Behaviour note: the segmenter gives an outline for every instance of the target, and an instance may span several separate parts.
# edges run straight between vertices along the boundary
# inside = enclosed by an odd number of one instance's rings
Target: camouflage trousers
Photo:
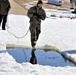
[[[39,35],[41,31],[41,28],[39,23],[38,25],[32,26],[34,25],[30,25],[30,29],[31,37],[31,46],[34,47],[35,46],[37,41],[39,37]]]
[[[76,9],[76,0],[70,0],[70,8],[72,8]]]

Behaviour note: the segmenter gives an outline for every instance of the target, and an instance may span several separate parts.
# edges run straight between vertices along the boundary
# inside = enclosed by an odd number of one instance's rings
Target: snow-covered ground
[[[25,56],[23,50],[19,49],[14,49],[16,50],[3,50],[5,51],[1,50],[0,51],[0,75],[15,75],[13,74],[20,75],[31,75],[29,74],[34,75],[44,75],[45,72],[46,75],[50,75],[48,74],[53,75],[68,75],[66,74],[71,75],[75,75],[76,73],[76,66],[75,68],[73,64],[70,64],[69,66],[69,62],[65,62],[64,60],[60,60],[62,59],[59,54],[55,53],[54,55],[53,51],[51,54],[51,52],[45,53],[47,52],[37,50],[35,53],[37,57],[38,61],[38,64],[34,65],[33,65],[28,62],[30,59],[28,59],[32,56],[30,54],[31,50],[27,49],[29,50],[26,49],[24,50],[26,54]]]
[[[39,45],[40,47],[45,47],[45,46],[53,46],[62,51],[64,51],[65,50],[66,51],[66,50],[73,50],[76,49],[75,43],[76,44],[76,36],[75,36],[75,32],[76,32],[76,19],[74,18],[74,19],[70,19],[70,18],[59,18],[58,16],[55,17],[53,16],[53,17],[51,17],[52,13],[53,13],[53,11],[51,11],[49,12],[49,10],[48,11],[46,10],[47,16],[48,18],[47,17],[45,21],[42,21],[42,24],[41,24],[41,33],[38,42],[37,42],[37,48]],[[22,45],[26,47],[31,47],[31,45],[30,45],[30,32],[27,33],[28,30],[30,25],[29,23],[29,18],[27,16],[22,16],[22,15],[13,15],[13,14],[11,14],[8,16],[7,27],[6,28],[7,30],[6,31],[0,30],[0,41],[2,45],[3,43],[7,45],[7,44],[13,44],[13,45]],[[63,12],[59,12],[59,13],[58,12],[54,11],[55,14],[54,15],[59,15],[59,14],[62,14],[63,17],[64,17],[64,14],[65,14],[66,17],[69,16],[69,17],[75,17],[76,15],[75,14],[70,14],[70,13],[68,13],[68,11],[64,13]],[[26,35],[26,33],[28,34]],[[24,36],[25,34],[26,36]]]
[[[49,73],[53,75],[75,75],[76,73],[76,67],[69,66],[61,67],[44,66],[42,65],[33,65],[27,62],[28,63],[23,62],[25,63],[20,64],[17,62],[15,60],[7,51],[4,51],[6,48],[6,46],[10,46],[10,45],[14,46],[18,46],[22,47],[29,48],[31,47],[30,40],[30,32],[28,32],[27,36],[26,34],[28,30],[30,25],[29,22],[29,18],[26,16],[21,15],[17,15],[9,14],[7,24],[6,29],[7,30],[3,31],[0,26],[0,48],[2,51],[0,51],[0,75],[7,75],[5,74],[12,75],[16,74],[21,75],[43,75],[45,73],[47,75],[49,75]],[[36,46],[38,48],[47,48],[45,47],[52,49],[56,49],[60,51],[62,53],[69,58],[71,58],[76,64],[76,34],[75,36],[76,32],[76,18],[75,20],[76,15],[75,14],[71,14],[70,11],[67,11],[53,10],[46,9],[47,17],[45,21],[42,21],[41,28],[42,29],[41,32],[39,39]],[[59,17],[62,16],[61,18]]]

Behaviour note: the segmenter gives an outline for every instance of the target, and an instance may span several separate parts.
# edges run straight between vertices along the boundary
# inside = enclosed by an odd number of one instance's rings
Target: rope
[[[30,26],[24,35],[20,37],[15,35],[15,34],[9,31],[10,27],[9,26],[9,19],[7,19],[7,29],[8,33],[9,33],[15,37],[15,38],[20,39],[25,37],[28,33],[30,29],[29,30]]]
[[[8,26],[9,28],[8,28],[7,29],[8,33],[9,33],[14,36],[14,37],[18,39],[23,38],[28,34],[29,30],[29,27],[28,29],[24,35],[20,37],[17,36],[9,31],[9,29],[10,28],[8,25],[7,28]]]

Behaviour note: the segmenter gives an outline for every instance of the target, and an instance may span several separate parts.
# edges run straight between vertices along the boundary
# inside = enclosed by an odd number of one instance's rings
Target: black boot
[[[2,30],[7,30],[5,28],[5,24],[2,24]]]
[[[2,30],[7,30],[4,28],[2,28]]]
[[[72,10],[72,13],[76,14],[76,8],[73,12]]]
[[[75,8],[71,8],[69,9],[73,9]]]

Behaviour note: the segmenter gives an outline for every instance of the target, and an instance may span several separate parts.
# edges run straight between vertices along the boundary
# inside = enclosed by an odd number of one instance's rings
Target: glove
[[[36,16],[39,20],[41,18],[39,14],[38,13],[34,13],[33,16]]]
[[[10,6],[8,6],[6,10],[8,13],[10,9]]]
[[[6,11],[9,12],[9,8],[8,7]]]

